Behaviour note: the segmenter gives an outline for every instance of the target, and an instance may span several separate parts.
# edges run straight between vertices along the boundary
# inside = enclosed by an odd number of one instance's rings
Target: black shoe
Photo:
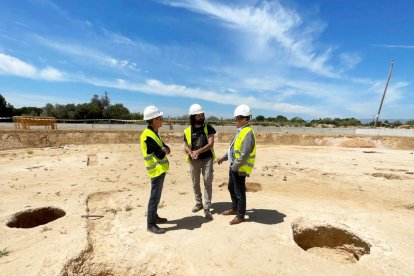
[[[212,220],[213,218],[213,217],[209,209],[205,209],[204,212],[204,217],[209,220]]]
[[[155,234],[164,234],[166,232],[165,229],[162,229],[160,228],[156,225],[150,225],[152,226],[147,226],[147,231],[151,232]]]
[[[203,209],[203,205],[196,205],[192,208],[192,212],[195,213]]]
[[[167,218],[162,218],[158,216],[157,216],[156,220],[156,224],[160,224],[168,222]]]

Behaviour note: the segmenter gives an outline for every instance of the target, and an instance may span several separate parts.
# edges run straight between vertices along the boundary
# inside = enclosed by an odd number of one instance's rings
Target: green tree
[[[104,118],[111,119],[129,119],[130,117],[130,113],[128,109],[121,104],[119,102],[118,104],[112,105],[107,108],[104,112]]]
[[[67,104],[66,107],[66,119],[75,119],[76,117],[76,105],[74,104]]]
[[[289,121],[291,125],[297,127],[302,126],[306,124],[306,123],[307,122],[300,117],[292,117],[294,118],[290,119],[290,121]]]
[[[87,116],[86,114],[87,119],[102,119],[103,117],[103,110],[99,104],[95,102],[91,101],[88,105],[87,103]]]
[[[80,104],[76,105],[75,110],[75,119],[87,119],[88,117],[88,104],[86,103],[82,103],[84,104]]]
[[[218,122],[216,121],[220,121],[220,119],[218,117],[214,116],[210,116],[206,119],[211,122],[213,121]]]
[[[277,122],[279,122],[284,123],[289,121],[285,116],[279,115],[275,118],[276,123]]]
[[[398,121],[394,121],[391,125],[395,127],[401,126],[402,125],[401,121],[397,120]]]
[[[54,107],[51,103],[47,103],[45,107],[44,106],[41,114],[41,116],[48,117],[53,117],[55,116],[54,111]]]
[[[265,121],[265,117],[261,115],[259,115],[256,117],[256,121],[261,122]]]
[[[15,109],[14,110],[13,114],[16,116],[22,116],[20,115],[27,116],[40,116],[41,112],[42,114],[42,110],[41,108],[33,107],[23,107]]]
[[[130,117],[129,119],[134,120],[143,120],[143,115],[139,113],[132,113],[131,112]]]
[[[0,93],[0,117],[9,117],[13,116],[14,111],[14,107],[9,102],[8,104],[6,100]]]

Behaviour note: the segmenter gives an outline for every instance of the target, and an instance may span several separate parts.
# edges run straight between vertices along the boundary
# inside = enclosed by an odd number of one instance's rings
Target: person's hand
[[[167,155],[170,154],[170,149],[166,147],[163,147],[161,148]]]
[[[217,162],[219,165],[225,161],[225,158],[221,158],[220,159],[219,158]]]
[[[189,154],[190,158],[193,159],[197,159],[197,156],[196,156],[194,151],[190,151]]]

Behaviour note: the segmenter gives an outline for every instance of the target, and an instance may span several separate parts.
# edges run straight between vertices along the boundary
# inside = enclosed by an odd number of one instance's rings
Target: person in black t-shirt
[[[189,110],[189,115],[190,125],[184,132],[184,149],[187,155],[186,161],[190,163],[190,171],[196,203],[191,212],[197,212],[202,209],[204,209],[204,217],[207,219],[213,219],[210,209],[212,194],[213,170],[213,163],[215,158],[214,149],[213,151],[215,129],[210,125],[205,123],[204,111],[201,106],[197,104],[193,104]],[[204,203],[202,200],[202,194],[200,186],[200,174],[203,174],[204,186]]]

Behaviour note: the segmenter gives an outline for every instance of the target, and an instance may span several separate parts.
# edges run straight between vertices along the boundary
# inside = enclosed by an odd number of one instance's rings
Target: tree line
[[[0,117],[27,116],[54,117],[58,119],[78,120],[87,119],[118,119],[141,120],[143,119],[143,115],[139,113],[131,113],[122,103],[111,104],[110,100],[106,91],[103,96],[93,95],[89,103],[73,104],[55,104],[47,103],[43,108],[33,107],[14,108],[9,102],[8,104],[6,100],[0,93]]]
[[[43,108],[33,107],[28,107],[14,108],[0,93],[0,117],[29,116],[54,117],[58,119],[76,120],[95,119],[112,119],[135,120],[143,120],[143,115],[139,113],[132,113],[120,103],[112,104],[106,91],[103,96],[93,95],[89,103],[73,104],[55,104],[47,103]],[[265,125],[280,126],[307,127],[345,127],[368,126],[373,126],[374,121],[364,124],[359,120],[354,118],[320,118],[307,121],[299,117],[294,117],[290,119],[281,115],[274,117],[267,117],[259,115],[252,119],[252,124],[267,126]],[[211,116],[206,119],[211,123],[216,124],[231,124],[233,120],[220,118]],[[399,121],[389,122],[387,119],[379,123],[386,127],[397,127],[403,124]],[[175,120],[185,123],[188,119],[188,115],[184,115],[174,118],[168,118],[174,121]],[[414,119],[404,123],[414,127]]]

